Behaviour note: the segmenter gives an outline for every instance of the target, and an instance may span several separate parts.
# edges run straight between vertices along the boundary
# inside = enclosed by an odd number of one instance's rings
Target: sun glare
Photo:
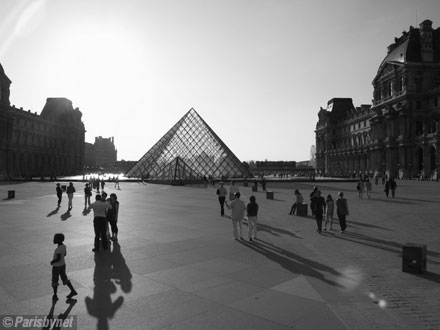
[[[127,30],[123,26],[94,23],[85,24],[78,24],[63,32],[62,42],[58,42],[56,52],[60,54],[57,58],[56,69],[63,74],[60,80],[69,87],[69,91],[86,88],[89,93],[100,96],[118,92],[129,83],[136,83],[139,67],[142,62],[142,44]],[[84,95],[84,90],[79,94]]]

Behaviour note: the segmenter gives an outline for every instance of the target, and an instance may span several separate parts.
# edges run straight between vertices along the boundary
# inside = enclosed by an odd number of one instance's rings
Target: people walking
[[[358,181],[357,185],[358,197],[361,199],[363,199],[363,194],[365,189],[365,185],[363,180],[362,179],[361,177]]]
[[[53,239],[53,243],[58,245],[54,252],[53,258],[50,263],[52,266],[52,282],[53,294],[52,301],[58,301],[57,291],[59,283],[58,283],[60,276],[62,281],[63,285],[67,285],[71,291],[69,295],[67,295],[67,299],[70,299],[74,296],[78,294],[72,285],[66,274],[66,267],[65,258],[67,250],[66,245],[63,244],[65,237],[62,233],[55,234]]]
[[[248,203],[246,209],[247,207],[248,227],[248,235],[249,241],[252,241],[257,238],[257,218],[259,205],[256,203],[256,199],[254,195],[250,196],[250,203]]]
[[[90,198],[92,195],[91,189],[88,182],[85,184],[84,193],[85,203],[85,207],[90,206],[91,203]]]
[[[107,220],[109,221],[111,228],[111,235],[110,239],[114,241],[117,241],[118,237],[118,226],[117,226],[119,207],[119,203],[117,199],[117,195],[115,193],[111,193],[110,196],[110,201],[109,201],[112,207],[112,208],[107,210]]]
[[[324,232],[325,230],[326,232],[328,223],[330,223],[330,225],[329,229],[332,230],[332,226],[334,211],[334,202],[332,196],[329,194],[326,199],[325,213],[325,217]]]
[[[317,224],[317,229],[318,233],[321,233],[322,229],[322,225],[323,215],[325,210],[326,204],[325,199],[321,196],[321,192],[322,191],[318,190],[315,195],[315,201],[314,199],[315,206],[314,211],[315,209],[315,217]]]
[[[338,196],[340,197],[336,200],[336,204],[337,210],[336,208],[338,218],[340,223],[341,233],[345,233],[346,227],[347,227],[346,222],[346,218],[349,214],[348,205],[347,201],[344,197],[344,196],[343,192],[339,192]]]
[[[368,178],[365,184],[366,188],[367,198],[371,199],[369,198],[371,198],[372,184]]]
[[[313,215],[315,215],[315,200],[316,194],[318,190],[317,186],[314,186],[313,190],[310,195],[310,206],[312,214]]]
[[[389,197],[390,185],[388,179],[385,183],[384,190],[385,193],[387,198]]]
[[[60,183],[57,183],[56,186],[56,193],[58,200],[57,204],[58,206],[59,208],[62,200],[62,194],[63,192],[60,186]]]
[[[240,192],[236,192],[234,197],[236,198],[229,204],[226,200],[225,203],[229,210],[230,209],[232,210],[231,219],[232,217],[233,233],[234,237],[237,241],[239,239],[243,240],[242,233],[242,222],[245,213],[246,207],[244,203],[240,198]]]
[[[299,205],[303,203],[303,197],[297,188],[294,193],[295,194],[296,200],[294,204],[293,204],[289,213],[289,215],[294,215],[296,210],[298,206]]]
[[[67,186],[66,192],[68,196],[68,209],[71,210],[72,208],[72,203],[74,194],[76,191],[74,187],[72,182],[70,182],[68,188]]]
[[[395,182],[394,178],[390,178],[389,183],[389,187],[391,191],[392,197],[393,199],[395,196],[395,192],[397,187],[397,183]]]
[[[103,199],[98,193],[95,197],[95,202],[90,205],[90,207],[94,212],[94,218],[93,222],[95,235],[93,252],[99,252],[100,241],[101,241],[103,249],[106,250],[108,249],[107,233],[106,234],[107,229],[106,210],[112,208],[111,204]]]
[[[223,182],[220,182],[220,186],[217,190],[216,192],[218,196],[218,200],[220,204],[221,212],[221,216],[224,216],[224,206],[227,194],[227,191],[225,187]]]

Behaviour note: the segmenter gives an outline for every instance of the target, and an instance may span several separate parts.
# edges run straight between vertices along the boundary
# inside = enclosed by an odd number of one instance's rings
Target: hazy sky
[[[310,148],[315,142],[315,131],[318,111],[333,97],[352,97],[355,106],[371,103],[373,79],[389,45],[404,31],[426,19],[432,20],[434,29],[440,26],[440,0],[432,0],[149,0],[0,0],[0,62],[11,81],[11,104],[40,114],[47,97],[67,97],[83,114],[87,142],[94,142],[95,136],[114,137],[119,159],[138,160],[192,107],[197,111],[240,160],[306,160],[310,158]]]

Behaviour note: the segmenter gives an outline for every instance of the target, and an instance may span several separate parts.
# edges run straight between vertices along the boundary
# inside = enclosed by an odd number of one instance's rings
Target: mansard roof
[[[432,39],[433,61],[437,63],[440,61],[440,28],[432,29],[432,21],[426,20],[420,24],[420,28],[414,28],[412,25],[407,33],[407,31],[403,31],[401,36],[396,38],[393,44],[389,45],[387,54],[380,64],[376,75],[373,82],[380,76],[387,65],[404,65],[413,62],[422,62],[421,51],[421,37],[425,32],[432,33]]]

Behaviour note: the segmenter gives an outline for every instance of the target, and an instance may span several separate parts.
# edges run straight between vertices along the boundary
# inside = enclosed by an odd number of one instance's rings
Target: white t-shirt
[[[55,260],[56,259],[58,254],[62,255],[60,261],[53,263],[53,266],[57,267],[60,266],[65,265],[66,246],[67,245],[62,244],[55,248],[53,260]]]

